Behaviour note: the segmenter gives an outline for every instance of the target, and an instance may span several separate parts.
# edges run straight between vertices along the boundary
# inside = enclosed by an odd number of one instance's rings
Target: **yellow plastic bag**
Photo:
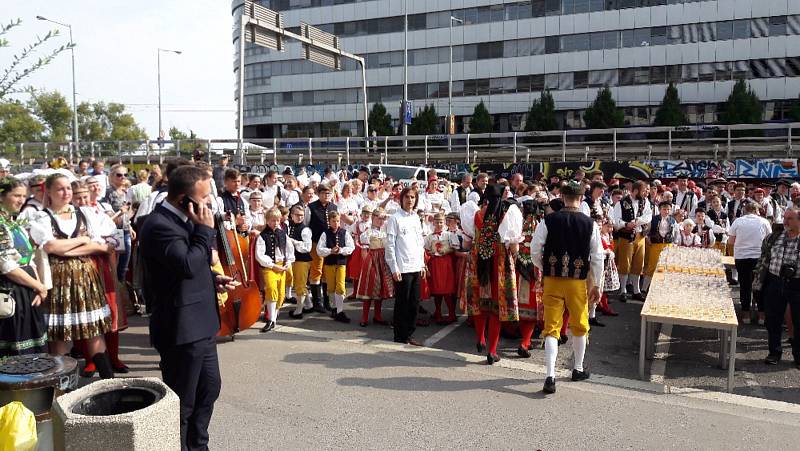
[[[37,437],[36,422],[34,414],[19,401],[14,401],[0,408],[0,451],[31,451],[35,450],[37,443]]]

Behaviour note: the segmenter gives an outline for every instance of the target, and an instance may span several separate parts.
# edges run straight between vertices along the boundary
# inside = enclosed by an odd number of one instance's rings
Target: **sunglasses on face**
[[[123,177],[127,176],[127,173],[115,173],[114,175],[117,177]]]

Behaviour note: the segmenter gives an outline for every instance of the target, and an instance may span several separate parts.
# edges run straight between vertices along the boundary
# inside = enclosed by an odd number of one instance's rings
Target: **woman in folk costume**
[[[434,299],[435,307],[434,320],[440,325],[455,323],[455,304],[453,298],[455,287],[452,253],[453,249],[450,244],[450,232],[445,229],[445,216],[441,212],[435,214],[433,219],[434,231],[424,239],[425,249],[429,259],[427,266],[429,270],[428,275],[428,280],[430,292]],[[447,320],[442,319],[442,300],[446,301],[449,315]]]
[[[504,202],[502,198],[504,191],[504,186],[494,184],[487,187],[481,200],[481,209],[474,216],[475,237],[472,250],[475,271],[467,287],[467,298],[468,310],[474,317],[479,353],[485,348],[484,329],[488,321],[489,328],[488,339],[487,362],[491,364],[501,359],[496,355],[502,321],[519,321],[517,297],[515,262],[518,246],[522,239],[522,214],[515,202]]]
[[[116,283],[114,277],[117,260],[115,254],[96,254],[91,256],[103,281],[106,300],[111,312],[111,330],[105,334],[106,346],[114,371],[118,373],[129,373],[129,368],[119,359],[119,332],[125,330],[128,326],[123,296],[117,296]],[[91,211],[94,215],[94,220],[98,225],[98,233],[108,241],[117,229],[115,224],[109,215],[96,204],[90,205],[91,196],[85,183],[80,181],[72,181],[73,193],[73,203],[76,208],[84,207],[84,210]],[[87,359],[86,365],[80,374],[84,377],[91,378],[96,370],[95,364]],[[80,348],[83,354],[87,355],[86,343],[82,341],[74,343],[76,347]]]
[[[531,341],[537,320],[543,317],[538,311],[542,308],[541,297],[543,292],[541,271],[533,265],[530,253],[531,241],[536,227],[544,216],[544,207],[533,199],[529,199],[522,203],[523,222],[522,233],[523,238],[517,258],[517,271],[519,325],[521,340],[517,352],[520,357],[530,358]]]
[[[381,310],[383,300],[394,297],[394,285],[391,273],[385,259],[385,246],[386,234],[384,227],[387,214],[382,208],[378,207],[372,213],[372,222],[370,228],[361,233],[359,240],[361,246],[368,248],[367,255],[363,261],[360,276],[356,278],[357,285],[355,294],[357,299],[362,300],[362,316],[360,322],[360,327],[366,327],[368,323],[370,306],[374,305],[373,323],[381,325],[388,325],[388,322],[383,319]]]
[[[372,220],[371,219],[373,208],[369,205],[364,205],[361,210],[359,218],[353,223],[347,227],[352,235],[356,247],[349,259],[347,265],[347,278],[353,280],[353,290],[352,297],[355,298],[358,282],[363,266],[364,261],[367,257],[369,249],[368,243],[364,246],[360,241],[360,237],[362,233],[370,229]]]

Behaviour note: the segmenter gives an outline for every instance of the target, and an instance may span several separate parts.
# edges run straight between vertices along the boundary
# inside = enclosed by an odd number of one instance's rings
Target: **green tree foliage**
[[[135,140],[146,139],[146,133],[136,122],[134,118],[130,113],[126,113],[124,105],[117,103],[110,103],[98,102],[93,104],[83,102],[77,106],[80,137],[85,141],[126,140]]]
[[[526,122],[525,131],[546,131],[558,129],[555,113],[555,106],[553,98],[548,89],[541,93],[540,99],[534,101],[529,110]]]
[[[437,114],[433,105],[427,105],[415,115],[409,128],[409,135],[428,135],[441,133],[441,128]]]
[[[72,131],[72,110],[65,97],[57,91],[48,92],[46,91],[38,92],[34,91],[28,104],[29,110],[42,121],[46,128],[47,133],[44,137],[46,141],[60,142],[67,140]]]
[[[724,110],[720,116],[720,122],[727,125],[732,124],[754,124],[762,122],[763,112],[761,101],[755,93],[747,84],[744,80],[738,80],[727,100]]]
[[[40,141],[45,127],[33,116],[23,104],[13,101],[0,102],[0,143],[6,144],[6,148],[14,143]]]
[[[657,110],[654,122],[654,126],[680,126],[685,125],[689,122],[681,106],[681,101],[676,87],[671,82],[666,91],[661,104]]]
[[[609,88],[606,86],[599,91],[595,100],[591,106],[587,108],[584,114],[584,120],[587,128],[594,129],[616,128],[624,126],[624,114],[622,110],[616,107],[616,103]]]
[[[394,130],[391,124],[391,115],[387,113],[385,106],[380,102],[375,104],[370,112],[368,119],[370,130],[370,136],[374,131],[377,136],[389,136],[394,135]]]
[[[23,47],[20,51],[12,56],[10,64],[0,70],[0,100],[4,100],[8,95],[23,92],[29,89],[20,86],[22,81],[41,68],[52,62],[57,55],[66,50],[72,48],[72,44],[62,45],[51,50],[46,49],[48,41],[59,35],[58,30],[53,30],[41,37],[37,37],[33,43]],[[15,19],[6,24],[0,24],[0,48],[10,47],[10,43],[5,37],[11,30],[22,23],[21,19]]]
[[[481,101],[474,109],[469,125],[469,129],[470,133],[489,133],[493,132],[493,124],[491,116],[483,101]]]

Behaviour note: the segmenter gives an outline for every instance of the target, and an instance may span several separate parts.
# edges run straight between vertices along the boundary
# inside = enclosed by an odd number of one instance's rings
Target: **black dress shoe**
[[[307,314],[312,313],[316,311],[313,307],[309,308],[305,308],[305,306],[302,310],[303,315],[304,314]]]
[[[556,386],[555,379],[552,377],[547,377],[544,384],[543,388],[543,392],[548,394],[552,394],[556,392]]]
[[[297,314],[293,311],[291,312],[289,312],[288,316],[292,319],[298,320],[303,319],[303,313]],[[305,309],[304,310],[305,312]]]
[[[313,303],[313,311],[315,312],[324,314],[328,312],[324,307],[321,302],[317,301]]]
[[[627,296],[627,294],[623,292],[623,293],[619,295],[619,301],[623,303],[626,303],[628,299]]]
[[[572,375],[572,381],[582,381],[590,378],[590,373],[587,371],[583,371],[573,370]]]
[[[333,310],[331,306],[329,298],[325,298],[323,302],[323,306],[325,310],[329,312]]]
[[[738,286],[739,284],[740,283],[736,280],[731,280],[730,282],[729,280],[729,285],[732,286]]]
[[[640,293],[634,293],[632,297],[633,300],[645,302],[645,298],[644,294]]]
[[[296,297],[290,297],[292,298],[285,299],[284,304],[289,304],[296,305],[297,303],[297,301]]]
[[[560,345],[566,344],[568,341],[568,336],[566,335],[564,335],[560,337],[559,342]]]
[[[476,345],[477,351],[479,354],[483,354],[486,350],[485,344],[481,343],[479,343]]]
[[[275,324],[273,321],[269,321],[260,329],[260,333],[265,333],[270,331],[274,329],[275,328]]]
[[[346,323],[350,323],[351,321],[349,317],[343,312],[337,312],[333,317],[334,320],[338,322]]]
[[[116,373],[122,374],[126,374],[130,372],[129,367],[125,365],[120,363],[119,365],[112,365],[113,372]]]
[[[517,348],[517,354],[522,358],[530,358],[531,354],[529,350],[521,346]]]
[[[765,358],[764,363],[768,365],[778,365],[781,359],[781,355],[774,355],[770,354]]]
[[[605,324],[601,323],[596,319],[598,318],[589,318],[589,321],[588,321],[590,325],[600,327],[605,327]]]
[[[487,361],[488,365],[492,365],[496,362],[499,362],[501,359],[498,355],[494,354],[488,354],[487,357]]]
[[[368,323],[363,321],[359,323],[360,327],[367,327],[368,325]]]

